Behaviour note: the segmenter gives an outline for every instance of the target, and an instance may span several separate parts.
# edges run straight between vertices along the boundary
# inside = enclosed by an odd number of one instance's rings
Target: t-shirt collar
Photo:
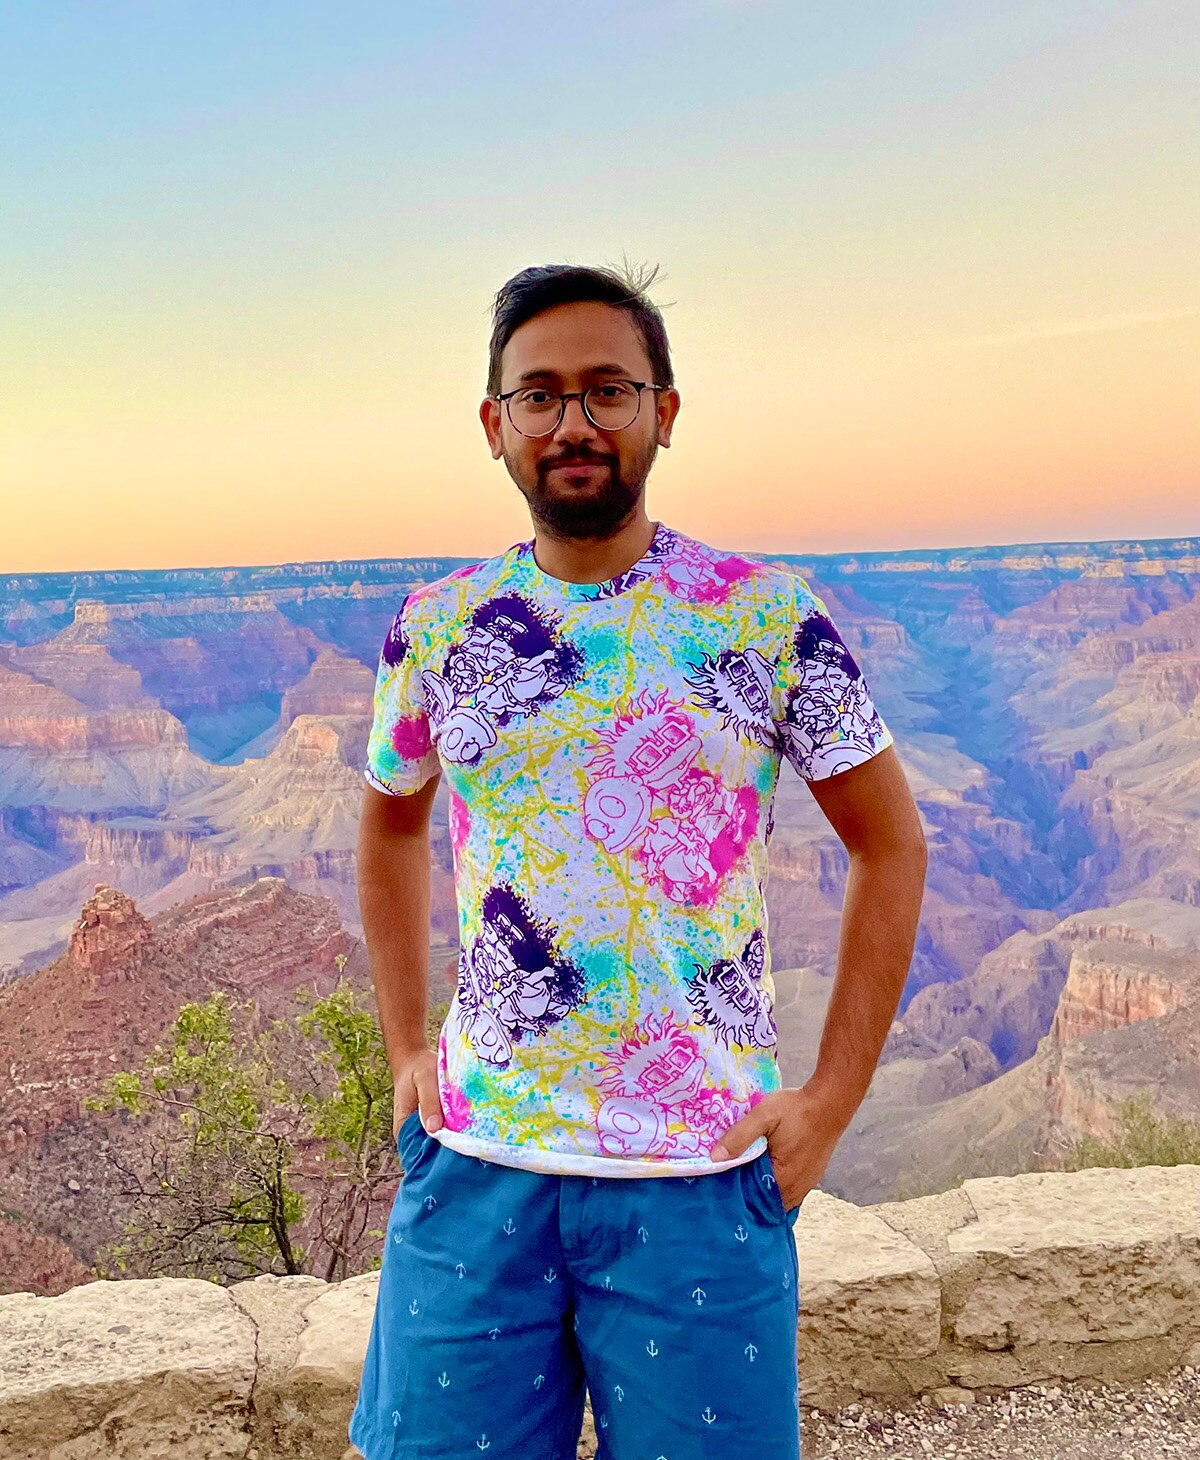
[[[546,574],[537,563],[533,553],[534,543],[532,539],[517,545],[515,551],[516,562],[529,586],[543,595],[574,601],[592,601],[616,597],[639,584],[657,577],[674,547],[676,535],[660,521],[656,521],[653,537],[642,557],[622,573],[600,583],[575,583]]]

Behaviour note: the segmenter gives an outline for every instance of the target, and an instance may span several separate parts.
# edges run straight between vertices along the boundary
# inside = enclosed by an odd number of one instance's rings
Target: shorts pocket
[[[397,1133],[397,1148],[404,1170],[409,1169],[419,1152],[419,1140],[425,1133],[420,1118],[419,1106],[406,1116]]]
[[[741,1178],[744,1201],[751,1215],[768,1224],[782,1226],[788,1223],[788,1215],[784,1208],[768,1150],[764,1150],[757,1158],[736,1168]]]
[[[764,1165],[765,1173],[763,1179],[767,1186],[778,1214],[779,1221],[784,1224],[789,1223],[789,1213],[784,1207],[779,1185],[769,1151],[764,1151],[760,1158]]]

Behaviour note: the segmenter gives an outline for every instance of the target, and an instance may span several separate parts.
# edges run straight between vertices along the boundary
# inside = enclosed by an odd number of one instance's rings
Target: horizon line
[[[1096,548],[1164,543],[1194,543],[1200,551],[1200,535],[1194,534],[1166,534],[1150,537],[1125,536],[1100,539],[1043,539],[1019,542],[958,544],[887,549],[847,549],[838,551],[810,552],[788,548],[770,549],[750,549],[730,548],[729,552],[751,557],[800,557],[817,560],[857,557],[896,557],[919,554],[966,553],[994,550]],[[51,570],[0,569],[0,578],[67,578],[101,574],[204,573],[272,568],[301,568],[343,564],[368,565],[398,563],[427,559],[474,563],[501,554],[469,555],[440,552],[423,552],[375,557],[315,558],[251,563],[183,564],[143,567],[103,567]]]

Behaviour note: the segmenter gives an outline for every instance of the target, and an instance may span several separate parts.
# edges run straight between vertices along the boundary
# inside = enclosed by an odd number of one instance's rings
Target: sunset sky
[[[495,3],[121,3],[26,0],[0,9],[5,98],[0,107],[0,502],[0,573],[211,565],[435,553],[486,556],[532,534],[526,507],[479,426],[492,296],[506,278],[531,262],[654,263],[683,403],[671,449],[660,453],[647,488],[649,513],[715,545],[799,553],[1200,534],[1200,4],[1160,0],[822,4],[679,0],[529,7]]]

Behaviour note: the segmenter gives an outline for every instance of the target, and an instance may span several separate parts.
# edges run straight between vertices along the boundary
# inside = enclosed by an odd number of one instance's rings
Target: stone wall
[[[1131,1381],[1186,1363],[1200,1365],[1200,1165],[977,1178],[939,1196],[859,1208],[817,1190],[807,1196],[795,1226],[801,1281],[800,1376],[803,1403],[832,1409],[865,1396],[902,1397],[954,1388],[989,1389],[1088,1376]],[[25,1293],[0,1297],[0,1460],[88,1460],[99,1456],[149,1460],[351,1460],[345,1430],[361,1372],[379,1277],[371,1273],[333,1285],[312,1277],[263,1277],[225,1288],[197,1279],[95,1281],[48,1299]]]

